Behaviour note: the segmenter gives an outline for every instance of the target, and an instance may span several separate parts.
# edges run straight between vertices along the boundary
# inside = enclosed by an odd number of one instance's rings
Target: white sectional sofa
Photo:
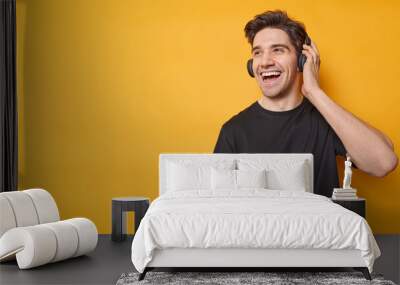
[[[23,191],[16,191],[0,193],[0,262],[16,259],[20,269],[28,269],[49,263],[83,255],[95,249],[98,239],[98,234],[97,229],[94,223],[88,219],[84,218],[76,218],[60,221],[58,209],[54,199],[48,191],[41,189],[31,189]]]

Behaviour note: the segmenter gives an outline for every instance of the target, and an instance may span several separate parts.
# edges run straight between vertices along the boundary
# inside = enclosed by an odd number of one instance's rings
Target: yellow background
[[[289,15],[305,23],[310,36],[318,45],[321,55],[321,85],[328,95],[344,107],[389,135],[396,146],[400,145],[400,100],[398,85],[400,74],[400,1],[247,1],[117,0],[17,0],[17,43],[19,134],[19,189],[42,187],[51,192],[57,201],[62,219],[80,216],[91,218],[96,224],[100,233],[111,233],[111,198],[121,196],[147,196],[154,200],[158,193],[158,154],[166,152],[188,152],[195,153],[212,152],[221,126],[228,119],[255,101],[261,94],[254,80],[247,75],[245,65],[251,50],[244,36],[243,27],[254,15],[266,10],[280,8],[288,11]],[[359,196],[367,198],[367,219],[375,233],[400,233],[400,208],[399,169],[383,179],[370,177],[356,170],[353,176],[353,186],[358,188]]]

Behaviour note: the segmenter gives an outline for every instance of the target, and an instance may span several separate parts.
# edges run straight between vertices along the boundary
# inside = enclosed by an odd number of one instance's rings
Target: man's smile
[[[271,70],[269,71],[264,71],[260,73],[261,78],[263,83],[266,85],[270,86],[273,85],[279,81],[283,72],[279,70]]]

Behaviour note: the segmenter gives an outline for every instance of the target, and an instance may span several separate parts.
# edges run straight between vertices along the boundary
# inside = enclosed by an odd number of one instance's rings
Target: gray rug
[[[167,284],[175,285],[194,284],[211,284],[216,285],[221,284],[225,285],[242,284],[269,284],[273,285],[312,284],[326,284],[331,285],[336,284],[340,285],[351,284],[374,284],[395,285],[395,283],[384,279],[382,275],[372,274],[372,281],[366,280],[361,272],[155,272],[149,271],[144,280],[138,281],[138,273],[123,273],[117,282],[117,285],[152,284],[162,285]]]

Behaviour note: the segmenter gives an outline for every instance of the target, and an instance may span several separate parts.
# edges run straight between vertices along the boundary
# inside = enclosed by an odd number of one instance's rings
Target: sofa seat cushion
[[[0,261],[10,260],[16,257],[18,265],[20,269],[26,269],[42,265],[47,263],[54,262],[85,254],[95,249],[98,239],[97,229],[93,222],[85,218],[75,218],[67,220],[50,223],[31,226],[14,228],[7,231],[0,239]]]

